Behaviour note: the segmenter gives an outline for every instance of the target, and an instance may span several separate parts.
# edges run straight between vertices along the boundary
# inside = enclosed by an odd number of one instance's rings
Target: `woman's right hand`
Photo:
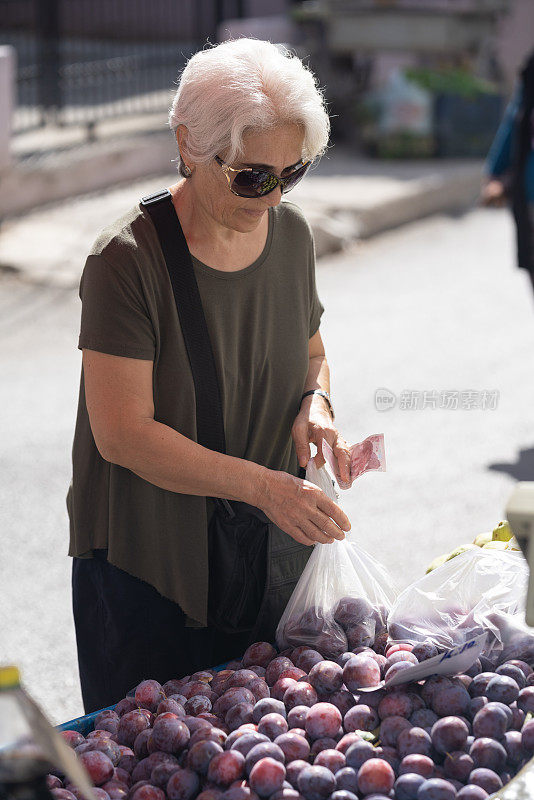
[[[319,487],[308,481],[297,478],[285,472],[266,469],[262,476],[259,498],[256,504],[275,524],[298,542],[309,546],[318,543],[332,543],[334,539],[343,540],[345,536],[344,531],[350,531],[349,519],[339,506],[326,495]]]

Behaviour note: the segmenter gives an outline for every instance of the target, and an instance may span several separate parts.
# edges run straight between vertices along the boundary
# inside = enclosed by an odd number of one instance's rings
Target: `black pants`
[[[230,635],[223,634],[212,628],[189,628],[185,626],[186,616],[178,605],[160,595],[155,588],[108,563],[106,559],[106,551],[95,551],[95,558],[84,559],[74,558],[72,575],[73,607],[78,653],[79,671],[85,712],[89,713],[116,703],[144,679],[151,678],[163,683],[172,678],[178,678],[241,656],[249,642],[248,634]]]

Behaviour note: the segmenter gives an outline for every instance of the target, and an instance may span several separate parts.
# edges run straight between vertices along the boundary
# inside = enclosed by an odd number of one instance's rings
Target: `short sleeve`
[[[316,267],[315,260],[315,247],[312,239],[311,244],[309,262],[308,266],[309,272],[309,291],[310,301],[309,324],[309,339],[318,331],[322,315],[324,311],[324,307],[319,298],[316,285],[316,278],[315,271]]]
[[[90,349],[113,355],[149,360],[153,360],[155,355],[155,339],[154,330],[148,310],[139,274],[131,257],[124,265],[113,264],[102,255],[90,255],[86,262],[80,285],[80,296],[82,304],[81,326],[78,347]]]

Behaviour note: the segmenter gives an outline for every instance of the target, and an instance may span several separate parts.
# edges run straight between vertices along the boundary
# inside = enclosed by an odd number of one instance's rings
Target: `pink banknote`
[[[322,445],[322,450],[323,456],[328,463],[341,489],[347,489],[351,487],[355,479],[366,472],[371,471],[386,471],[386,466],[385,457],[384,438],[384,434],[375,434],[366,438],[363,442],[355,444],[350,448],[351,456],[351,474],[349,482],[341,481],[339,474],[337,460],[329,444],[323,438]]]

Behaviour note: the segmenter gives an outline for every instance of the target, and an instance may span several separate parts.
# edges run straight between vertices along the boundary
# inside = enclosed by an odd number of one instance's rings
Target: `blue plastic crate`
[[[104,709],[101,709],[84,716],[74,719],[57,726],[57,730],[73,730],[78,732],[85,736],[93,730],[96,716],[104,710],[115,709],[115,704]],[[225,669],[229,661],[213,668],[217,672]]]
[[[116,705],[113,705],[108,707],[84,716],[69,721],[57,726],[57,730],[73,730],[78,732],[85,736],[94,729],[94,722],[97,715],[103,710],[114,709]]]

